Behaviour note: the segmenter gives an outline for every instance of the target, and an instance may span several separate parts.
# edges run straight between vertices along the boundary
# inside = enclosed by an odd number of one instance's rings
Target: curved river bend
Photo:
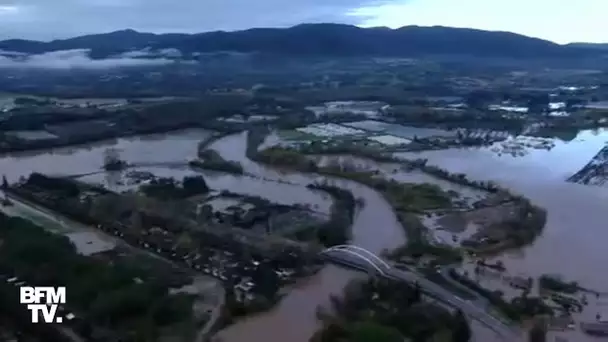
[[[516,157],[504,154],[499,156],[488,148],[474,149],[453,149],[415,153],[400,153],[396,156],[408,158],[428,158],[428,162],[453,172],[464,173],[473,179],[494,181],[525,196],[548,211],[548,220],[542,236],[533,244],[520,251],[506,254],[496,258],[503,262],[511,274],[536,277],[545,274],[559,274],[569,281],[576,281],[582,286],[602,292],[608,292],[608,273],[604,271],[608,256],[606,245],[608,241],[608,188],[566,183],[566,179],[587,164],[608,142],[608,130],[582,131],[572,142],[556,142],[556,146],[550,151],[542,150],[531,150],[526,156]],[[590,303],[577,320],[594,321],[597,313],[606,314],[608,299],[602,296],[597,300],[591,296]],[[572,341],[598,341],[575,330],[558,334]]]
[[[362,277],[359,273],[328,265],[317,274],[301,283],[293,290],[271,311],[238,322],[218,334],[217,338],[223,342],[249,342],[254,336],[257,341],[273,341],[307,342],[320,326],[316,318],[316,307],[328,307],[331,294],[340,294],[347,283],[357,277]],[[354,182],[328,177],[315,176],[298,173],[284,173],[253,162],[246,157],[246,132],[222,138],[210,146],[227,159],[241,162],[247,171],[264,178],[279,179],[304,185],[315,181],[324,180],[351,191],[357,197],[363,198],[365,205],[358,210],[352,228],[352,243],[378,254],[387,249],[393,249],[405,243],[405,234],[391,207],[378,192]],[[476,337],[479,341],[490,342],[498,340],[494,333],[481,326],[474,323]]]
[[[210,188],[229,190],[238,193],[258,195],[282,204],[309,203],[318,211],[328,212],[332,200],[328,196],[303,187],[314,181],[327,180],[338,186],[348,189],[357,197],[363,198],[365,205],[358,210],[352,229],[353,243],[377,253],[405,244],[405,235],[391,208],[381,195],[371,189],[354,182],[296,173],[283,173],[255,163],[246,158],[246,133],[239,133],[216,141],[211,147],[219,152],[224,158],[241,162],[247,171],[258,177],[242,177],[203,171]],[[201,130],[186,130],[164,134],[125,138],[77,146],[6,155],[0,157],[0,173],[5,174],[9,181],[14,181],[33,172],[67,175],[95,173],[82,179],[104,183],[115,190],[124,190],[121,173],[100,172],[105,150],[109,148],[117,148],[122,159],[130,163],[145,162],[184,162],[196,156],[198,142],[210,134]],[[316,318],[317,306],[328,306],[330,294],[339,294],[350,280],[363,276],[359,273],[328,265],[315,275],[297,284],[274,309],[266,313],[241,320],[218,334],[223,342],[248,342],[252,339],[271,342],[307,342],[320,325]],[[170,176],[178,178],[196,173],[188,169],[157,167],[141,168],[162,176]],[[479,341],[492,342],[496,340],[494,334],[480,327],[474,329]]]

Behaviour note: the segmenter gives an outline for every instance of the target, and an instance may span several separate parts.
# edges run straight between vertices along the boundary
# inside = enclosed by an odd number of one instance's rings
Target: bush
[[[580,288],[577,282],[566,282],[557,278],[557,277],[546,275],[542,275],[539,279],[539,284],[541,288],[557,292],[561,292],[569,294],[574,294],[578,292]]]

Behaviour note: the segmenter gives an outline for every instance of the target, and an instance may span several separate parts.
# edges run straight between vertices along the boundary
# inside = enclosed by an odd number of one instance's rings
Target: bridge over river
[[[326,249],[320,253],[327,261],[366,272],[378,277],[382,277],[396,281],[412,284],[418,284],[423,292],[427,295],[441,302],[454,308],[459,309],[469,317],[478,321],[499,334],[505,341],[514,342],[521,340],[521,333],[518,329],[491,315],[485,310],[486,304],[479,301],[472,301],[463,299],[441,286],[426,279],[423,275],[418,273],[413,270],[405,270],[396,268],[380,257],[369,251],[361,247],[350,245],[339,245]]]

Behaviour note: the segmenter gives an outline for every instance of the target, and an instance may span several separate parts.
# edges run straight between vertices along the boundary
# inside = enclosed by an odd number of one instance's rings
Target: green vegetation
[[[206,149],[198,153],[200,159],[191,161],[189,162],[190,166],[205,169],[219,171],[242,175],[244,172],[242,165],[239,162],[224,160],[216,150]]]
[[[464,276],[462,276],[453,269],[449,271],[449,275],[454,279],[458,281],[472,290],[478,293],[485,298],[494,306],[498,309],[501,314],[510,319],[518,322],[530,317],[534,317],[538,315],[552,314],[552,309],[545,304],[544,303],[541,298],[523,296],[515,298],[510,302],[506,301],[500,291],[491,291],[481,286],[474,281]]]
[[[279,133],[278,134],[282,139],[287,140],[296,140],[300,141],[304,140],[313,141],[323,140],[323,137],[321,137],[308,133],[301,132],[296,130],[281,130],[277,132]]]
[[[359,323],[355,323],[352,328],[353,342],[374,342],[378,341],[389,342],[402,342],[403,338],[401,334],[397,329],[390,327],[383,326],[379,324],[372,322],[361,322]]]
[[[171,199],[178,199],[190,197],[195,195],[207,193],[209,189],[203,177],[201,176],[185,176],[181,184],[172,178],[158,178],[154,179],[149,183],[144,185],[140,188],[143,193],[150,197],[152,197],[166,200]]]
[[[425,236],[426,228],[419,219],[417,215],[429,210],[450,208],[452,204],[451,196],[435,185],[429,184],[423,184],[403,183],[382,178],[371,172],[352,171],[338,165],[334,166],[318,167],[314,161],[307,159],[305,155],[293,150],[278,147],[274,147],[255,154],[256,161],[282,167],[293,169],[304,172],[313,172],[325,175],[349,179],[368,186],[380,192],[392,206],[408,237],[408,247],[412,248],[407,254],[425,253],[436,254],[444,262],[460,261],[461,255],[456,251],[448,248],[434,247],[427,244]],[[402,253],[407,249],[401,249]]]
[[[145,341],[155,341],[156,332],[160,329],[192,318],[192,297],[185,295],[170,295],[168,280],[133,265],[126,266],[120,263],[109,263],[101,260],[80,255],[67,237],[52,234],[24,219],[10,217],[0,214],[0,273],[17,276],[32,285],[65,286],[69,289],[67,303],[72,310],[98,326],[105,327],[121,332],[134,338],[145,336]]]
[[[275,166],[349,179],[370,186],[384,195],[395,211],[400,222],[405,229],[408,236],[408,248],[402,248],[394,255],[397,257],[406,255],[410,256],[433,255],[438,263],[453,263],[461,260],[460,252],[453,248],[432,246],[427,242],[426,235],[427,229],[421,221],[418,215],[430,210],[451,208],[452,204],[452,196],[435,185],[402,183],[382,178],[373,172],[363,172],[341,165],[331,165],[320,167],[313,161],[307,158],[305,153],[312,153],[324,148],[314,144],[303,148],[304,152],[297,150],[279,147],[274,147],[258,152],[257,149],[267,131],[257,130],[248,135],[248,157],[253,160]],[[380,162],[400,163],[412,169],[418,169],[441,179],[493,193],[505,202],[512,201],[517,202],[519,212],[517,218],[500,224],[501,231],[506,232],[505,238],[492,245],[478,243],[465,246],[477,251],[497,252],[508,248],[518,247],[531,243],[541,233],[546,221],[546,211],[532,204],[525,198],[513,195],[491,182],[469,180],[464,174],[454,174],[437,167],[427,165],[427,160],[399,160],[387,154],[376,154],[369,150],[349,148],[347,152]]]
[[[560,279],[554,276],[546,275],[542,275],[539,279],[539,284],[541,289],[570,294],[574,294],[578,292],[580,288],[577,282],[567,282]]]
[[[324,327],[310,340],[315,342],[352,341],[372,342],[381,341],[404,341],[407,337],[413,341],[432,341],[436,338],[445,341],[466,341],[466,337],[470,332],[466,319],[458,312],[455,316],[439,305],[422,301],[421,289],[417,286],[411,287],[389,281],[375,280],[353,282],[346,287],[343,298],[332,297],[333,311],[336,315],[328,315],[321,311],[317,313],[324,322]]]
[[[351,192],[338,187],[332,186],[325,184],[309,184],[307,188],[324,191],[332,196],[333,202],[329,220],[325,222],[315,229],[318,241],[327,247],[343,244],[347,243],[350,238],[350,228],[354,218],[356,204],[356,200]]]
[[[267,164],[291,168],[304,172],[313,172],[325,175],[338,177],[352,180],[374,188],[386,196],[397,212],[409,212],[422,213],[427,210],[446,208],[451,207],[451,197],[437,186],[430,184],[424,184],[402,183],[392,180],[388,180],[380,177],[371,172],[352,171],[336,166],[318,167],[315,162],[306,158],[306,156],[296,151],[278,147],[273,147],[262,151],[257,154],[256,160]]]
[[[234,133],[230,130],[226,131],[223,130],[219,132],[215,131],[210,135],[202,140],[198,143],[197,148],[198,153],[202,153],[201,152],[206,150],[209,146],[218,140],[224,137]]]

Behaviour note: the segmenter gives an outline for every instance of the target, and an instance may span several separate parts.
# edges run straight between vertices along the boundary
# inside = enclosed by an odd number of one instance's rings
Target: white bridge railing
[[[358,259],[363,261],[373,268],[382,275],[386,275],[387,270],[391,269],[391,266],[385,261],[375,254],[364,248],[354,245],[337,245],[329,248],[321,252],[321,254],[324,254],[332,252],[340,252],[345,253]]]

